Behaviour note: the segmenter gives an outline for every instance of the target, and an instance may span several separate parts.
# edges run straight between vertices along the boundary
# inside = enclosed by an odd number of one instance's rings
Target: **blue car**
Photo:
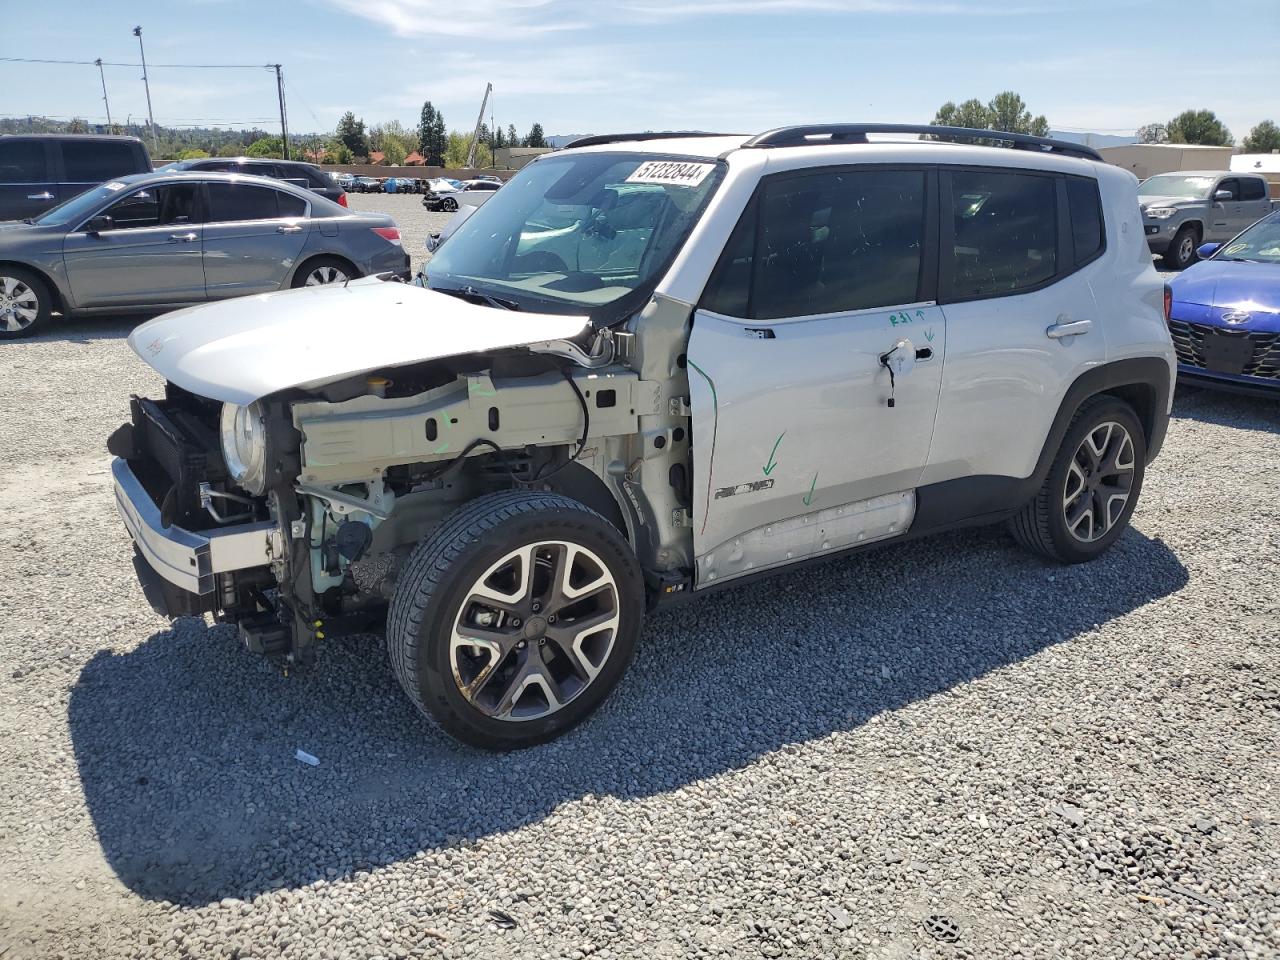
[[[1172,301],[1169,328],[1177,351],[1179,380],[1238,392],[1280,396],[1280,212],[1270,214],[1224,244],[1206,243],[1197,250],[1202,259],[1171,280]]]

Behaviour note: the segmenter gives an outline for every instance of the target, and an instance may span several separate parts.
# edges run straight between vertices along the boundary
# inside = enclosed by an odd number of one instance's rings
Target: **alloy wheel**
[[[1087,543],[1093,542],[1108,534],[1123,513],[1133,487],[1135,472],[1134,443],[1127,429],[1116,421],[1105,421],[1094,427],[1084,438],[1071,459],[1065,481],[1062,505],[1067,529],[1075,540]]]
[[[348,275],[339,268],[331,265],[321,265],[314,269],[308,274],[304,285],[309,287],[343,282],[349,279]]]
[[[455,620],[450,641],[450,662],[457,689],[471,705],[492,719],[520,722],[540,719],[560,710],[585,691],[608,661],[618,630],[621,609],[618,586],[605,563],[589,548],[563,541],[545,541],[518,547],[490,566],[468,591]]]
[[[1189,233],[1180,240],[1177,255],[1180,263],[1189,263],[1192,258],[1196,248],[1195,240],[1194,236]]]
[[[0,328],[6,332],[15,333],[28,327],[38,318],[40,305],[36,292],[26,283],[14,277],[0,275]]]

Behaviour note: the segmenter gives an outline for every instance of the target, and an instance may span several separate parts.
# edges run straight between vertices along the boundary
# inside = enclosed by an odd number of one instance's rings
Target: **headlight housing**
[[[265,492],[266,482],[267,441],[263,407],[260,403],[256,402],[247,406],[225,403],[221,411],[220,428],[222,453],[229,473],[238,485],[253,495],[260,495]]]
[[[1177,212],[1176,208],[1166,207],[1154,207],[1146,209],[1145,215],[1151,218],[1161,220],[1166,220],[1174,216]]]

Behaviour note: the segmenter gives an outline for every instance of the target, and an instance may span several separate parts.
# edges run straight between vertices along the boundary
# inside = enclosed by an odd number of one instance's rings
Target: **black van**
[[[104,181],[127,174],[150,172],[153,166],[143,143],[136,137],[98,135],[34,134],[30,135],[0,135],[0,221],[32,218]]]

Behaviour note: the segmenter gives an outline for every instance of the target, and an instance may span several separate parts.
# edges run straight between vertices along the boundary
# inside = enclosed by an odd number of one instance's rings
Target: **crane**
[[[492,91],[492,83],[487,83],[475,130],[468,152],[466,163],[467,169],[474,169],[474,167],[481,128],[483,124],[483,119],[490,95]]]

